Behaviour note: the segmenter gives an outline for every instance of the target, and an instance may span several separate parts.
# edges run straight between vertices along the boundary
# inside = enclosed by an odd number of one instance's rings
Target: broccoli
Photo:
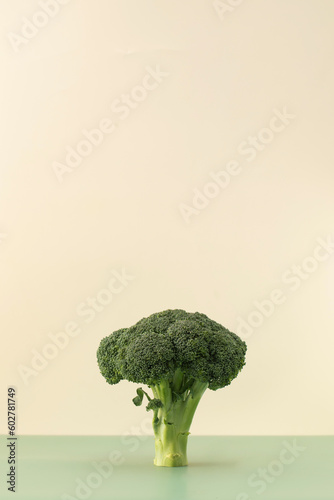
[[[196,408],[206,389],[216,390],[230,384],[245,364],[246,344],[238,336],[200,312],[190,313],[180,309],[163,311],[142,319],[133,326],[118,330],[101,340],[97,353],[97,358],[100,371],[109,384],[116,384],[124,379],[139,384],[146,384],[153,393],[153,398],[142,388],[137,389],[137,394],[132,401],[137,406],[142,404],[144,397],[148,399],[147,410],[153,410],[153,428],[155,439],[155,465],[173,467],[187,465],[187,443],[190,428]]]

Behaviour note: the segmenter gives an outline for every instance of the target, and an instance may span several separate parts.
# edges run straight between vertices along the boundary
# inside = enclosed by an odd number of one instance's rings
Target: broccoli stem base
[[[160,434],[155,436],[155,452],[154,465],[158,466],[175,467],[184,466],[188,465],[187,454],[187,447],[188,433],[184,434],[182,432],[178,432],[175,428],[168,429],[166,425]]]
[[[153,427],[155,438],[155,455],[154,464],[157,466],[176,467],[188,465],[187,452],[187,447],[189,431],[195,411],[202,396],[208,385],[207,383],[195,382],[192,388],[191,395],[187,390],[185,394],[179,393],[179,397],[175,400],[172,395],[174,387],[167,383],[163,382],[160,384],[152,387],[154,395],[162,401],[163,407],[158,409],[154,412],[153,423]]]

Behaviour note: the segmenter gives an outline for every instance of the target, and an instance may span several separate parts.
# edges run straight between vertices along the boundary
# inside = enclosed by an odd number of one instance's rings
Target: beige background
[[[329,0],[264,0],[226,1],[219,14],[210,0],[68,1],[37,33],[14,50],[12,33],[20,34],[26,18],[31,20],[41,8],[36,0],[24,0],[1,4],[2,129],[0,247],[1,269],[1,432],[6,433],[5,416],[6,386],[17,386],[19,434],[108,434],[148,432],[148,413],[132,405],[136,385],[125,382],[113,387],[105,383],[97,368],[95,353],[101,338],[154,312],[172,307],[203,312],[233,331],[256,310],[253,301],[282,297],[268,318],[252,315],[261,324],[246,334],[248,346],[247,365],[230,387],[216,392],[206,391],[191,428],[194,434],[333,434],[334,420],[333,377],[333,334],[334,254],[322,253],[316,270],[299,279],[292,279],[292,265],[315,266],[311,257],[320,239],[334,238],[333,107],[334,3]],[[64,162],[67,147],[76,148],[84,129],[93,129],[106,117],[118,125],[75,169],[57,180],[53,162]],[[238,162],[239,170],[212,200],[186,223],[180,212],[180,203],[191,205],[195,187],[202,192],[211,180],[210,172],[223,170],[232,159]],[[75,322],[81,331],[39,371],[24,380],[19,371],[24,366],[32,369],[32,349],[42,353],[52,334],[63,331],[67,322]],[[115,100],[132,91],[157,64],[168,75],[123,119],[109,108]],[[88,297],[109,298],[102,292],[114,271],[123,269],[134,278],[98,312],[79,316]],[[294,115],[279,133],[263,132],[278,111]],[[270,142],[249,161],[251,154],[242,153],[249,137],[259,135]]]

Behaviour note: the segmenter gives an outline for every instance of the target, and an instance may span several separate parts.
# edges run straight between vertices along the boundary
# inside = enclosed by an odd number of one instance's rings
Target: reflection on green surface
[[[9,492],[3,478],[7,475],[6,436],[1,437],[1,475],[0,498],[20,500],[71,500],[75,499],[124,500],[251,500],[255,499],[276,500],[334,500],[334,437],[217,437],[193,436],[189,446],[189,467],[174,468],[154,467],[152,458],[153,436],[72,437],[22,436],[18,439],[17,493]]]

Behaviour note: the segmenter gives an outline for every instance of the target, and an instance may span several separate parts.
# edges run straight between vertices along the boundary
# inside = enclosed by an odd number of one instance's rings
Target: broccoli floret
[[[190,427],[198,404],[206,389],[216,390],[230,384],[245,364],[246,344],[238,336],[200,312],[190,313],[180,309],[163,311],[142,319],[133,326],[119,330],[101,340],[97,353],[98,363],[101,373],[109,384],[116,384],[122,380],[126,380],[140,384],[145,384],[152,390],[153,398],[141,388],[137,388],[137,396],[133,398],[133,403],[137,406],[141,405],[145,395],[148,401],[146,409],[153,411],[153,427],[155,438],[155,455],[154,464],[158,466],[187,466],[187,444]]]

